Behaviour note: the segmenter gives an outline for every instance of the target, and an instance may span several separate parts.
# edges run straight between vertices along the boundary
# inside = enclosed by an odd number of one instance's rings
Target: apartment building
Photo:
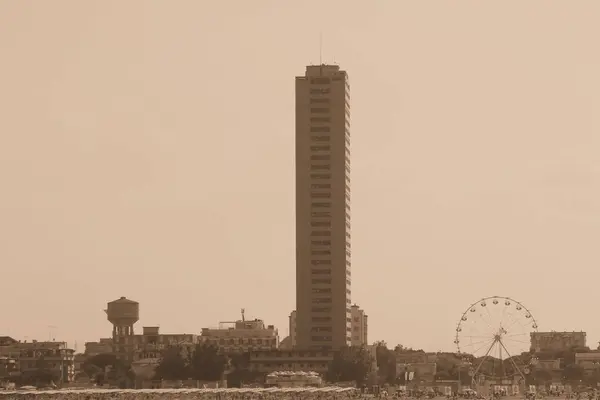
[[[347,73],[335,65],[308,65],[304,75],[296,77],[296,127],[295,141],[296,181],[296,347],[306,349],[334,349],[351,344],[351,304],[350,161],[350,87]]]
[[[353,346],[359,346],[368,345],[368,317],[366,313],[356,304],[351,307],[352,323],[351,322],[352,333],[352,337],[351,341]]]
[[[66,342],[46,341],[19,341],[9,337],[3,337],[0,343],[0,356],[10,360],[14,360],[18,368],[18,372],[13,369],[13,374],[22,375],[30,374],[38,370],[43,369],[53,372],[58,380],[62,382],[70,382],[74,380],[75,374],[74,349],[68,348]]]
[[[561,351],[568,350],[572,348],[586,348],[586,332],[581,331],[579,332],[565,332],[551,331],[549,332],[531,332],[530,336],[531,346],[531,350],[538,352],[543,351]]]
[[[145,359],[160,358],[164,350],[171,346],[179,346],[185,351],[191,351],[196,344],[200,343],[198,335],[194,334],[181,333],[167,334],[160,333],[160,328],[157,326],[147,326],[142,328],[142,333],[128,336],[127,348],[130,350],[132,362],[140,361]],[[86,349],[84,353],[88,356],[92,356],[100,354],[113,352],[113,340],[109,338],[104,338],[97,342],[87,342],[85,345]]]
[[[259,319],[249,320],[242,319],[237,321],[226,323],[221,323],[218,328],[204,328],[199,338],[200,342],[218,346],[220,350],[226,353],[241,353],[249,351],[271,350],[279,348],[279,337],[278,330],[272,325],[265,325],[264,321]]]

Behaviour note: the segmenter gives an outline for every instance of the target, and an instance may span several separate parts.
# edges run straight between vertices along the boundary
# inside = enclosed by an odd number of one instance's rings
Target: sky
[[[112,330],[103,311],[107,302],[125,296],[140,302],[141,317],[137,327],[159,324],[163,333],[194,333],[240,317],[240,311],[278,327],[282,337],[288,335],[288,315],[295,306],[294,191],[294,76],[303,75],[306,65],[322,62],[339,64],[350,76],[352,104],[352,299],[369,314],[369,339],[430,350],[454,351],[455,326],[470,304],[489,296],[508,296],[527,306],[542,330],[586,330],[593,349],[600,338],[600,323],[594,318],[600,259],[600,101],[599,2],[595,0],[563,1],[377,1],[339,0],[267,1],[55,0],[51,2],[0,0],[0,305],[0,333],[20,339],[63,339],[83,350],[83,342],[109,336]]]

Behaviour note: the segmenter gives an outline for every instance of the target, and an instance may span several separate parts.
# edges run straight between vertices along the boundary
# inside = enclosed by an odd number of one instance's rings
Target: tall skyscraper
[[[350,89],[347,73],[335,65],[306,66],[305,76],[296,77],[296,270],[296,347],[305,349],[318,348],[336,348],[351,344],[351,302],[350,191]]]

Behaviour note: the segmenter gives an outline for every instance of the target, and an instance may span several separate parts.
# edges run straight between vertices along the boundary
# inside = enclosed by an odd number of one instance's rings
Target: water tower
[[[139,319],[139,303],[123,297],[119,299],[108,303],[106,311],[108,321],[112,323],[113,327],[113,331],[112,335],[113,341],[113,352],[120,358],[129,359],[132,355],[133,345],[134,345],[132,337],[134,333],[133,326]]]

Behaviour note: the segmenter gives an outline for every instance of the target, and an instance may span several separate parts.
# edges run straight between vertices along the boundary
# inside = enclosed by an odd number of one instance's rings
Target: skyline
[[[273,1],[202,6],[190,0],[169,4],[135,1],[91,4],[58,0],[48,4],[25,1],[0,3],[0,46],[5,50],[0,81],[0,182],[4,182],[0,202],[0,264],[10,283],[0,293],[0,304],[9,304],[0,323],[0,333],[19,338],[45,339],[52,325],[56,339],[80,344],[111,333],[103,311],[106,302],[124,295],[141,303],[140,325],[161,325],[162,331],[191,333],[238,315],[239,309],[278,327],[285,337],[287,316],[294,307],[294,77],[319,59],[319,32],[323,32],[323,63],[337,63],[352,76],[352,119],[353,299],[369,316],[369,339],[419,348],[453,350],[454,328],[464,310],[483,296],[510,296],[530,308],[542,330],[586,330],[590,344],[600,340],[600,325],[583,313],[596,286],[600,229],[600,158],[599,154],[600,58],[593,39],[600,36],[600,4],[588,1],[567,4],[551,1],[432,4],[379,2],[369,8],[354,1],[320,3],[308,1],[287,8]]]

